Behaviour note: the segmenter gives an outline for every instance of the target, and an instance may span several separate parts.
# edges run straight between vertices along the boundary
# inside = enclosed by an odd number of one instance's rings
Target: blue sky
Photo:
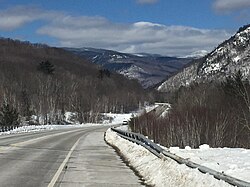
[[[8,0],[0,0],[1,5],[0,10],[0,36],[23,40],[27,40],[33,42],[46,43],[52,46],[75,47],[91,47],[111,49],[126,52],[137,53],[141,52],[154,53],[173,56],[184,56],[202,50],[210,51],[220,43],[231,36],[241,26],[249,23],[250,17],[250,0],[71,0]]]

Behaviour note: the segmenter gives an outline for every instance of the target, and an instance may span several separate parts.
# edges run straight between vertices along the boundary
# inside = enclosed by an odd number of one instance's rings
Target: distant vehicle
[[[128,124],[128,121],[122,121],[124,122],[121,124],[126,125]]]

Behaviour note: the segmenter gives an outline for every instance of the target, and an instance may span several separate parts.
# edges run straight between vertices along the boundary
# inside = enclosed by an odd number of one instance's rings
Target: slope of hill
[[[193,61],[189,66],[183,69],[179,72],[162,83],[158,88],[159,91],[170,91],[178,88],[181,86],[186,86],[195,81],[198,82],[216,80],[222,81],[225,77],[233,75],[236,72],[240,70],[245,78],[250,78],[250,24],[240,28],[236,34],[229,39],[225,41],[221,44],[214,50],[203,58],[198,60]]]
[[[0,105],[7,103],[16,108],[21,116],[28,119],[33,115],[38,116],[45,123],[52,122],[58,119],[63,119],[66,111],[76,112],[80,122],[98,121],[98,112],[118,112],[131,110],[138,106],[138,104],[150,99],[146,92],[137,81],[129,80],[123,76],[116,73],[112,73],[102,70],[98,66],[71,53],[60,48],[53,48],[45,45],[35,44],[2,38],[0,41]],[[47,71],[49,67],[51,71]]]
[[[179,70],[185,65],[191,61],[191,58],[186,58],[166,57],[158,55],[144,54],[132,54],[122,53],[114,51],[101,49],[87,48],[64,48],[67,50],[73,52],[73,53],[88,59],[89,61],[99,65],[106,69],[111,71],[115,71],[131,79],[135,79],[139,81],[143,86],[145,88],[155,85],[165,79],[169,76],[175,72]]]

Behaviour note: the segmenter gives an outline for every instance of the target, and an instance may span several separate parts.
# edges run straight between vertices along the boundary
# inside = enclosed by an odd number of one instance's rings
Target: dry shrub
[[[225,87],[220,84],[210,83],[206,84],[195,84],[188,88],[181,88],[175,93],[174,102],[171,109],[166,117],[162,118],[157,116],[152,112],[141,116],[132,120],[131,125],[132,130],[138,132],[145,134],[159,143],[168,147],[173,146],[178,146],[184,148],[186,145],[195,148],[202,144],[208,144],[212,147],[237,147],[250,148],[250,135],[249,116],[250,118],[249,107],[243,98],[232,95],[225,92]],[[244,83],[246,93],[244,95],[249,95],[249,84]]]

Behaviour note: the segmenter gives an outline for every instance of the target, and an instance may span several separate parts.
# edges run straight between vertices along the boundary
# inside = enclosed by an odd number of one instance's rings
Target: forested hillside
[[[237,33],[227,40],[222,43],[210,53],[203,58],[195,60],[181,71],[168,79],[158,87],[158,91],[169,92],[171,100],[172,108],[168,111],[166,115],[160,118],[151,114],[147,114],[134,120],[131,126],[134,131],[140,132],[149,136],[158,142],[167,146],[178,146],[182,147],[189,146],[196,148],[203,143],[208,144],[212,147],[239,147],[250,148],[250,84],[249,80],[250,76],[250,25],[245,25],[239,29]]]
[[[197,148],[203,144],[207,144],[212,147],[235,147],[250,148],[250,86],[249,81],[244,80],[244,75],[239,71],[234,75],[226,78],[226,80],[220,83],[215,82],[203,83],[194,83],[187,87],[182,87],[171,94],[169,102],[172,104],[170,109],[165,114],[160,116],[153,112],[149,113],[133,119],[130,124],[133,131],[141,133],[148,136],[156,142],[168,147],[177,146],[184,148],[189,145],[193,148]]]
[[[36,122],[45,123],[52,123],[56,121],[62,121],[66,111],[76,112],[79,122],[93,122],[97,120],[99,112],[125,112],[136,108],[139,103],[143,103],[145,100],[150,101],[149,94],[145,92],[142,88],[136,81],[128,80],[122,76],[112,72],[102,69],[62,49],[49,47],[45,45],[36,44],[32,44],[28,42],[22,42],[2,38],[0,41],[0,104],[4,108],[9,107],[9,110],[15,109],[22,119],[29,121],[32,115],[39,116]]]

